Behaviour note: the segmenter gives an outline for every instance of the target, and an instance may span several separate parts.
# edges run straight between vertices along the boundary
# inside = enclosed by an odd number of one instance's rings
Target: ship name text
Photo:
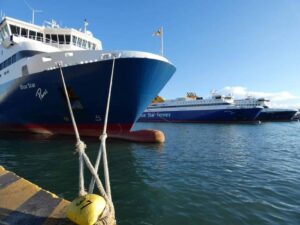
[[[25,84],[20,84],[19,86],[20,90],[24,90],[32,88],[35,88],[36,87],[35,83],[27,83]]]

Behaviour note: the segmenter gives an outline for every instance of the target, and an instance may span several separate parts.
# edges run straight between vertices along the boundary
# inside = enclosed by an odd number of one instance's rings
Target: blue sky
[[[102,40],[104,49],[135,50],[147,51],[159,54],[160,42],[158,37],[153,37],[152,33],[162,25],[164,26],[164,34],[165,56],[176,65],[177,71],[171,80],[160,94],[168,99],[183,96],[188,92],[195,92],[202,96],[208,96],[212,89],[242,95],[249,93],[256,96],[261,95],[271,98],[276,95],[275,102],[280,98],[282,103],[300,104],[300,0],[221,0],[217,1],[205,0],[174,1],[168,0],[112,0],[108,1],[94,0],[86,0],[81,2],[65,0],[26,0],[33,8],[43,10],[43,13],[36,14],[36,23],[40,25],[46,20],[55,19],[63,26],[78,28],[82,27],[85,17],[89,22],[89,28],[95,36]],[[0,0],[0,8],[6,15],[27,21],[31,20],[31,12],[22,0]]]

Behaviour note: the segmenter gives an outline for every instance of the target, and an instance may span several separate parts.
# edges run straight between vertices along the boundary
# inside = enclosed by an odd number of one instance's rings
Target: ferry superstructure
[[[112,137],[122,137],[127,135],[134,123],[153,99],[169,80],[176,70],[173,64],[162,56],[150,53],[135,51],[104,51],[100,40],[96,38],[85,28],[81,31],[70,28],[60,28],[54,21],[48,26],[40,26],[5,16],[0,23],[0,131],[27,131],[54,134],[74,134],[63,90],[58,63],[61,64],[73,110],[77,121],[80,133],[89,136],[99,136],[103,123],[113,60],[115,60],[114,75],[108,124],[108,134]]]
[[[184,122],[207,123],[215,123],[238,122],[249,122],[253,121],[258,115],[262,109],[260,106],[256,107],[251,107],[245,108],[239,107],[234,105],[234,99],[230,96],[226,96],[214,94],[211,98],[205,99],[198,97],[194,93],[189,93],[187,97],[183,98],[179,98],[172,100],[167,100],[165,101],[159,98],[160,101],[154,101],[146,110],[142,115],[139,121],[144,122]]]
[[[275,108],[269,107],[268,102],[269,104],[270,100],[264,98],[260,98],[248,97],[244,99],[237,99],[233,102],[238,106],[243,107],[250,107],[259,106],[263,107],[263,109],[256,119],[256,120],[263,121],[291,121],[294,116],[297,112],[298,111],[293,109],[279,108]]]

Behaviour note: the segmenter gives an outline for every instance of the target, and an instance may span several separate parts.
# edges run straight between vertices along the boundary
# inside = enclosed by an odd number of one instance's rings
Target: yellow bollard
[[[106,202],[104,198],[98,195],[94,194],[88,194],[84,196],[80,196],[73,200],[71,204],[68,207],[67,212],[67,216],[70,220],[79,225],[92,225],[96,223],[99,217],[100,219],[106,207]]]

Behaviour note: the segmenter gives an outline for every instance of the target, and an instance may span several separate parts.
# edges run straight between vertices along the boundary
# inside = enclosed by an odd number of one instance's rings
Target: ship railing
[[[68,46],[72,46],[71,45],[82,49],[91,50],[97,50],[92,46],[89,47],[88,45],[84,46],[74,45],[71,41],[69,42],[63,41],[65,42],[55,41],[56,40],[46,38],[41,36],[31,35],[26,36],[13,34],[13,36],[17,37],[28,38],[28,39],[38,41],[48,45],[62,49],[64,49]]]
[[[18,37],[25,38],[32,40],[38,41],[43,43],[48,44],[54,47],[60,48],[63,45],[58,42],[48,39],[47,39],[43,37],[32,35],[26,36],[28,35],[24,36],[25,35],[19,35],[13,34],[14,37]],[[66,45],[65,43],[64,45]]]

